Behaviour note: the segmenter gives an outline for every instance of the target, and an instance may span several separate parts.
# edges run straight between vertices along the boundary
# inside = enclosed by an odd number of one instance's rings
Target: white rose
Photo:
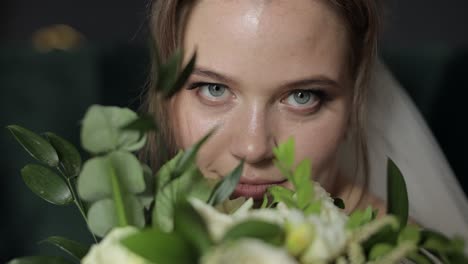
[[[120,244],[121,240],[128,236],[138,232],[137,228],[128,226],[130,227],[118,228],[114,229],[98,244],[93,245],[88,253],[82,260],[81,264],[106,264],[110,263],[115,264],[147,264],[148,262],[144,260],[144,259],[133,253]]]
[[[235,264],[239,263],[248,264],[298,264],[298,262],[293,258],[282,248],[275,247],[261,241],[261,240],[247,238],[231,242],[228,242],[216,248],[207,255],[202,258],[201,263],[204,264]]]

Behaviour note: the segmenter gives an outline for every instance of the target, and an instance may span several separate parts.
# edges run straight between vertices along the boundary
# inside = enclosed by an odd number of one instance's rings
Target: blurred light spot
[[[79,32],[73,28],[67,25],[62,24],[54,25],[42,28],[33,33],[32,40],[34,48],[41,52],[48,52],[52,50],[60,50],[67,51],[78,47],[84,43],[85,39],[83,35]]]

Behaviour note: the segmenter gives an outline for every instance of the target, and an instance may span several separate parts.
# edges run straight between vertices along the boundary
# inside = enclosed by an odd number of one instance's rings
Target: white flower
[[[99,244],[93,245],[87,255],[83,259],[81,263],[84,264],[106,264],[110,263],[115,264],[146,264],[147,262],[142,258],[131,252],[122,245],[120,243],[121,240],[128,236],[138,232],[137,228],[128,226],[130,227],[119,228],[113,229]]]
[[[247,238],[231,242],[228,242],[216,248],[207,255],[202,258],[201,263],[204,264],[235,264],[239,263],[246,264],[297,264],[298,262],[293,258],[282,248],[275,247],[265,243],[260,240]]]

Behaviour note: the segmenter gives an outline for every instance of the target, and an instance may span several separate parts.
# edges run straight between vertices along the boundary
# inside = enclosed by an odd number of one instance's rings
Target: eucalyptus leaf
[[[120,242],[122,244],[134,253],[154,263],[166,263],[189,264],[196,262],[197,257],[196,250],[186,241],[182,237],[176,233],[167,233],[154,229],[148,229],[125,238]]]
[[[81,141],[84,149],[95,154],[107,152],[119,149],[121,150],[136,151],[144,145],[146,138],[146,136],[141,137],[140,132],[132,130],[123,130],[121,128],[138,119],[138,117],[136,113],[127,108],[123,108],[107,106],[94,105],[89,108],[84,117],[81,132]]]
[[[23,180],[30,189],[37,195],[47,201],[53,204],[60,205],[66,205],[74,201],[70,190],[64,180],[52,170],[44,166],[36,164],[27,164],[21,171],[21,173]]]
[[[118,220],[117,213],[114,201],[111,199],[104,199],[93,203],[88,211],[88,226],[91,231],[98,236],[103,237],[113,228],[119,226]],[[144,209],[142,203],[135,197],[130,195],[123,198],[125,205],[126,211],[126,215],[130,225],[138,227],[143,227],[145,223],[144,214]]]
[[[88,216],[88,226],[92,233],[98,236],[103,237],[113,228],[118,226],[118,221],[114,203],[112,199],[103,199],[92,204],[88,211],[87,218]]]
[[[178,203],[175,209],[174,224],[175,225],[174,230],[183,237],[184,237],[186,241],[190,242],[193,247],[197,248],[200,255],[204,255],[210,248],[214,244],[210,237],[209,232],[204,220],[200,215],[187,201]]]
[[[401,172],[394,162],[390,159],[388,159],[387,164],[387,213],[395,215],[398,219],[400,223],[400,228],[404,228],[408,220],[408,207],[409,209],[408,200],[408,195],[405,181],[403,176]]]
[[[189,78],[192,73],[195,66],[197,54],[195,52],[187,64],[179,75],[177,79],[173,85],[170,90],[166,90],[165,94],[166,98],[168,98],[172,96],[180,90],[185,84]]]
[[[279,225],[259,220],[247,220],[236,225],[230,228],[225,234],[222,241],[235,240],[248,237],[262,240],[267,243],[278,245],[282,243],[284,239],[284,231]]]
[[[114,151],[103,157],[97,157],[89,160],[85,163],[78,179],[78,193],[85,201],[94,201],[112,196],[111,172],[114,170],[119,180],[124,188],[124,193],[138,194],[146,190],[145,181],[141,164],[133,154],[125,151]]]
[[[15,138],[32,157],[39,161],[44,163],[51,167],[56,167],[59,162],[59,158],[56,151],[50,143],[45,139],[39,135],[27,129],[17,125],[11,125],[7,127],[12,134]]]
[[[40,242],[43,243],[49,243],[59,248],[65,252],[79,261],[80,260],[86,255],[89,250],[90,247],[82,244],[78,242],[62,237],[58,236],[52,236]]]
[[[82,160],[80,154],[73,144],[53,133],[47,132],[45,134],[47,138],[57,153],[59,158],[59,161],[65,175],[64,176],[68,178],[72,178],[78,176],[82,164]]]
[[[224,177],[214,189],[208,200],[208,204],[214,206],[221,203],[225,200],[232,194],[236,187],[241,177],[244,163],[243,159],[240,164],[228,175]]]
[[[27,257],[17,258],[10,261],[6,264],[71,264],[74,263],[61,257],[51,256],[29,256]]]

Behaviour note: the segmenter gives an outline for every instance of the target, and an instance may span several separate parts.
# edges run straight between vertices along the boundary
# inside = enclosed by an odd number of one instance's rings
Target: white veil
[[[410,216],[425,227],[436,229],[450,236],[460,235],[468,242],[468,202],[455,176],[431,132],[414,104],[389,71],[382,63],[377,63],[374,71],[369,94],[368,139],[370,163],[370,190],[385,201],[386,193],[386,156],[390,157],[397,165],[404,175],[407,185],[410,207]]]

